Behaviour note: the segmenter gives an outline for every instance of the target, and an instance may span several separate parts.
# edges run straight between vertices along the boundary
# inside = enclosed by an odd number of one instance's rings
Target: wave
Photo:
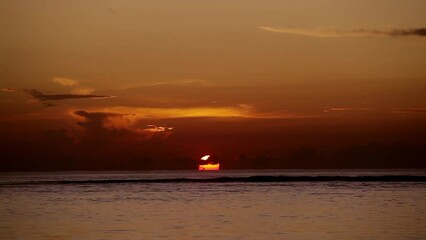
[[[66,185],[79,184],[109,184],[132,183],[239,183],[237,182],[246,183],[252,183],[297,182],[426,182],[426,176],[395,175],[387,175],[383,176],[259,176],[237,177],[227,177],[205,178],[175,178],[153,179],[107,179],[85,180],[69,180],[47,181],[36,181],[8,183],[0,183],[0,185],[16,185],[39,184],[62,184]]]

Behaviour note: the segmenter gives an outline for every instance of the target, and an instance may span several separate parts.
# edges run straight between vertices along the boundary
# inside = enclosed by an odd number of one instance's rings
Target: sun
[[[220,164],[219,163],[215,163],[211,161],[210,161],[206,164],[200,164],[198,168],[199,171],[204,171],[219,170],[220,166]],[[210,155],[206,155],[202,157],[199,159],[203,161],[207,161],[209,160],[211,156]]]

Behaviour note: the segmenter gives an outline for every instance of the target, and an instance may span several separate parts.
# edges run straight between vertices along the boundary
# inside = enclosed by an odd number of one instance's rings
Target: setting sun
[[[199,165],[199,169],[197,170],[202,171],[218,170],[219,170],[220,165],[219,163],[213,164],[209,164],[211,163],[207,164]]]
[[[206,164],[200,164],[198,170],[201,171],[219,170],[219,168],[220,164],[218,163],[212,162],[214,161],[210,161]],[[202,157],[199,159],[203,161],[208,161],[210,159],[211,155],[206,155]]]

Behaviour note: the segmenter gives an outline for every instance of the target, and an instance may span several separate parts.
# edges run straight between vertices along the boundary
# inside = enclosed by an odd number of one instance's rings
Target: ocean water
[[[372,239],[426,239],[426,171],[392,170],[360,170],[354,171],[330,170],[312,171],[268,170],[248,170],[230,171],[222,170],[217,172],[177,171],[117,172],[62,172],[40,173],[0,173],[0,239],[187,239]]]

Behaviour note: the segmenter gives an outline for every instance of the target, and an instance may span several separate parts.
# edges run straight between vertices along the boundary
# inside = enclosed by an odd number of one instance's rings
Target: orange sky
[[[282,153],[305,147],[331,152],[344,146],[373,143],[388,144],[399,142],[410,144],[424,144],[426,108],[426,17],[426,2],[421,0],[340,1],[336,0],[316,1],[136,1],[131,0],[109,1],[59,1],[55,0],[25,1],[0,0],[0,27],[3,34],[0,40],[0,120],[1,142],[13,149],[26,148],[42,159],[50,154],[32,142],[49,145],[50,138],[59,138],[73,146],[72,151],[85,155],[100,142],[111,144],[117,154],[124,151],[130,159],[135,155],[148,157],[170,149],[168,157],[188,156],[198,159],[198,155],[212,150],[218,155],[234,157],[241,155],[269,154],[280,158]],[[141,149],[131,154],[125,145]],[[140,145],[151,147],[146,152]]]

